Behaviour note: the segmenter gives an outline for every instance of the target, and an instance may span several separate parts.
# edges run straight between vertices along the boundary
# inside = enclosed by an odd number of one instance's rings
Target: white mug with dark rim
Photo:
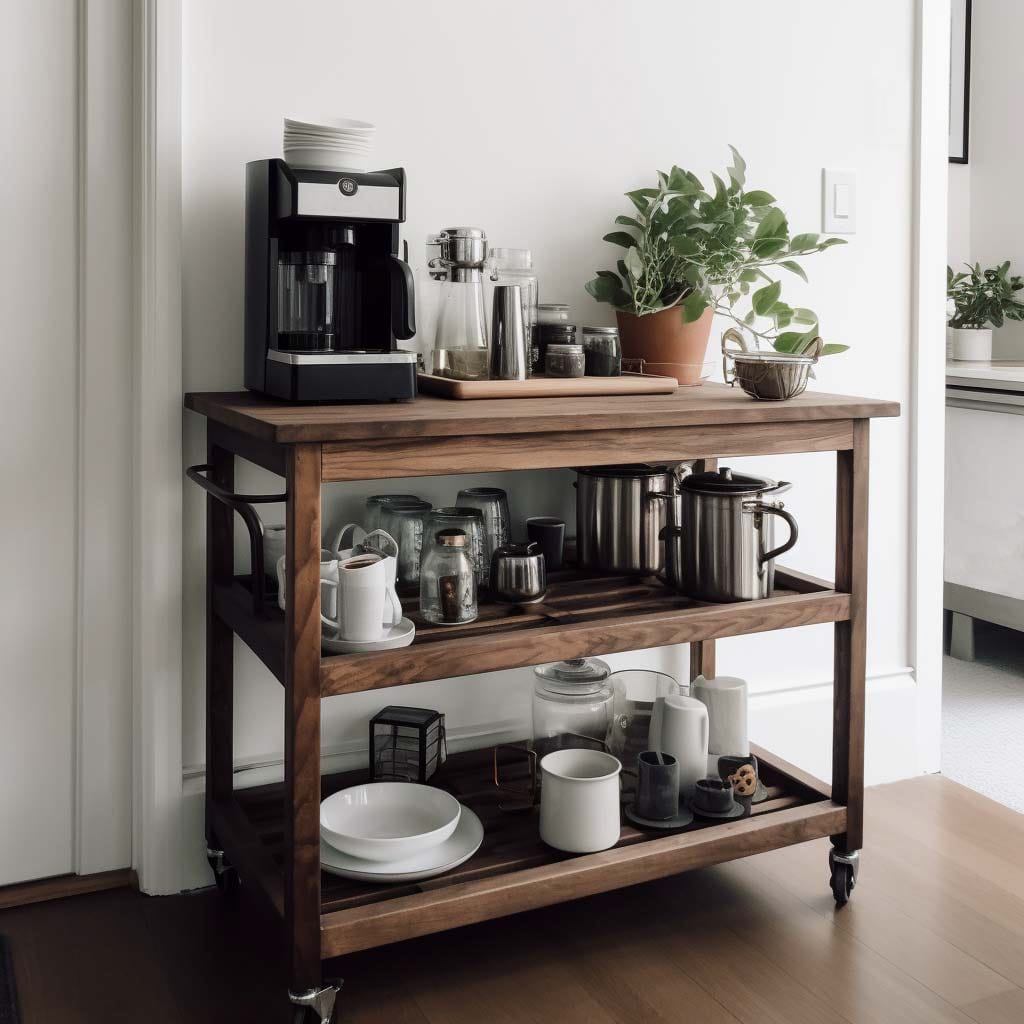
[[[372,642],[382,638],[386,630],[401,622],[402,610],[394,590],[389,584],[386,558],[374,553],[365,553],[338,560],[337,580],[322,580],[322,587],[336,590],[336,616],[321,614],[323,624],[336,632],[341,639],[356,642]]]

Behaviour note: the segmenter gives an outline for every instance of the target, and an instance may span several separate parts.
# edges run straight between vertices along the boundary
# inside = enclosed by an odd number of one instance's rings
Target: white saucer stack
[[[476,815],[443,790],[421,784],[397,782],[377,782],[354,786],[331,795],[320,804],[321,866],[324,871],[344,877],[375,883],[401,883],[433,877],[456,867],[475,853],[483,840],[483,828]]]
[[[368,170],[376,126],[368,122],[346,118],[327,118],[318,122],[284,118],[284,157],[286,162],[296,167],[321,170],[358,172]]]

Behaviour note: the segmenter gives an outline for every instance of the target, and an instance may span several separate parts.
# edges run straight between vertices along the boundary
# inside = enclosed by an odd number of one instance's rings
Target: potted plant
[[[818,318],[810,309],[786,305],[781,298],[781,282],[768,273],[778,267],[807,280],[797,259],[845,241],[809,233],[790,235],[787,219],[768,192],[745,188],[745,162],[733,146],[733,162],[727,171],[728,182],[713,173],[714,193],[707,191],[694,173],[674,166],[669,173],[657,172],[657,185],[626,193],[636,212],[615,218],[622,229],[606,234],[603,239],[626,250],[615,271],[602,270],[585,286],[592,297],[615,307],[625,357],[674,365],[675,375],[682,385],[700,381],[714,313],[726,315],[762,342],[782,352],[802,352],[818,338]],[[823,345],[822,355],[845,351],[846,345]]]
[[[949,316],[947,323],[947,354],[958,360],[990,360],[992,356],[992,327],[1001,327],[1006,319],[1019,321],[1024,319],[1024,304],[1015,298],[1016,293],[1024,289],[1024,278],[1010,274],[1010,261],[1005,261],[999,267],[982,270],[979,263],[965,265],[968,271],[955,274],[947,265],[947,309]]]

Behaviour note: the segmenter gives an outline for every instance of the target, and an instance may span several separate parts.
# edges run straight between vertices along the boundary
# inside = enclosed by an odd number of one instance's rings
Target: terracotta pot
[[[673,307],[651,314],[640,316],[620,311],[616,311],[624,359],[644,359],[646,372],[675,377],[681,385],[692,385],[700,382],[709,342],[713,313],[710,306],[697,321],[683,323],[681,308]]]

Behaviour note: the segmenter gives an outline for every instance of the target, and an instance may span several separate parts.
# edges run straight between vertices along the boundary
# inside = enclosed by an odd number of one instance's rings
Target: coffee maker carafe
[[[486,234],[482,229],[470,227],[454,227],[427,238],[428,269],[432,279],[441,282],[431,371],[436,375],[461,380],[488,379],[489,363],[483,273],[487,252]]]
[[[411,338],[415,332],[413,276],[406,259],[399,258],[399,224],[405,221],[405,174],[403,168],[363,173],[298,169],[277,158],[249,163],[246,169],[246,254],[245,387],[279,398],[300,401],[390,400],[414,398],[416,391],[416,355],[397,348],[397,341]]]

